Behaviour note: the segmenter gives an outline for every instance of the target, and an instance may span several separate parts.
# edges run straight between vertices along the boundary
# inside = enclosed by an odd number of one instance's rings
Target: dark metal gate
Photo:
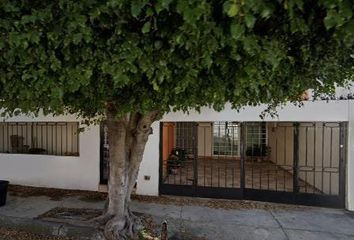
[[[108,184],[109,172],[109,154],[108,135],[108,129],[106,125],[107,124],[101,124],[100,127],[100,184],[104,184],[104,185]]]
[[[337,123],[321,122],[309,123],[299,122],[293,123],[277,122],[165,122],[161,124],[160,161],[160,194],[166,194],[221,198],[259,200],[265,201],[336,207],[344,207],[345,189],[346,123]]]

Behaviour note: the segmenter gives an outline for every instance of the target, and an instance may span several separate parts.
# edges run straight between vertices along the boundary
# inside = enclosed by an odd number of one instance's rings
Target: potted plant
[[[5,205],[6,202],[7,192],[9,182],[4,180],[0,180],[0,207]]]
[[[184,150],[179,148],[175,148],[177,149],[173,149],[171,153],[167,162],[168,168],[168,173],[171,174],[176,174],[178,173],[178,169],[183,165],[186,159],[186,155]]]
[[[249,146],[246,151],[246,156],[251,158],[252,159],[256,158],[257,162],[260,162],[267,158],[269,155],[271,150],[269,146],[263,145],[254,144],[253,146]]]

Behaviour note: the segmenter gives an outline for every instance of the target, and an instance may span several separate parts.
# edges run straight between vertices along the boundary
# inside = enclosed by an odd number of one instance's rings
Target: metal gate
[[[265,201],[336,207],[344,207],[345,191],[346,123],[333,122],[317,122],[313,123],[297,122],[233,122],[167,122],[161,123],[160,156],[160,193],[165,194],[221,198],[258,200]]]

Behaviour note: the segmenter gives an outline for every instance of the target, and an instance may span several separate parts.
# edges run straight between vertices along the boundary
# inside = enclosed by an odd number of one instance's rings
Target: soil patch
[[[182,197],[174,196],[149,196],[135,195],[133,194],[131,198],[136,201],[160,204],[165,204],[181,206],[200,206],[223,209],[265,209],[263,210],[281,209],[292,210],[290,209],[305,210],[314,207],[273,203],[242,200],[209,199],[207,198]],[[22,186],[16,185],[9,185],[9,193],[14,196],[24,197],[39,196],[46,196],[55,201],[59,201],[67,197],[77,197],[80,201],[94,202],[103,201],[107,198],[107,193],[91,191],[71,190],[47,188]]]
[[[79,226],[93,226],[93,224],[89,221],[101,215],[102,211],[95,209],[59,208],[55,208],[37,217],[40,219],[46,221],[56,222],[69,224]],[[140,234],[140,239],[149,240],[157,240],[160,233],[160,228],[153,220],[151,216],[144,214],[134,212],[134,214],[140,218],[143,226],[143,229]]]
[[[102,201],[106,199],[107,194],[99,192],[91,191],[74,190],[60,189],[48,188],[38,187],[34,187],[15,185],[9,185],[8,191],[11,195],[25,198],[27,197],[40,196],[45,196],[49,197],[52,201],[59,201],[65,198],[70,197],[78,197],[84,201]]]
[[[101,215],[103,211],[96,209],[91,209],[71,208],[64,208],[56,207],[58,208],[54,208],[47,212],[37,217],[38,219],[49,220],[57,220],[56,222],[77,221],[82,221],[82,222],[91,220],[92,219]]]
[[[293,209],[307,209],[313,207],[304,206],[275,203],[240,200],[215,199],[205,198],[186,197],[170,196],[149,196],[133,195],[131,199],[142,202],[147,202],[159,204],[165,204],[181,206],[200,206],[213,208],[218,209],[262,209],[266,210],[279,209],[284,209],[288,210]]]

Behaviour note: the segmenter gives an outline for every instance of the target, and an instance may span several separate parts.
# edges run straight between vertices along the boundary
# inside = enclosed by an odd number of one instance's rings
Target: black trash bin
[[[5,205],[6,202],[7,192],[9,182],[8,181],[0,180],[0,207]]]

